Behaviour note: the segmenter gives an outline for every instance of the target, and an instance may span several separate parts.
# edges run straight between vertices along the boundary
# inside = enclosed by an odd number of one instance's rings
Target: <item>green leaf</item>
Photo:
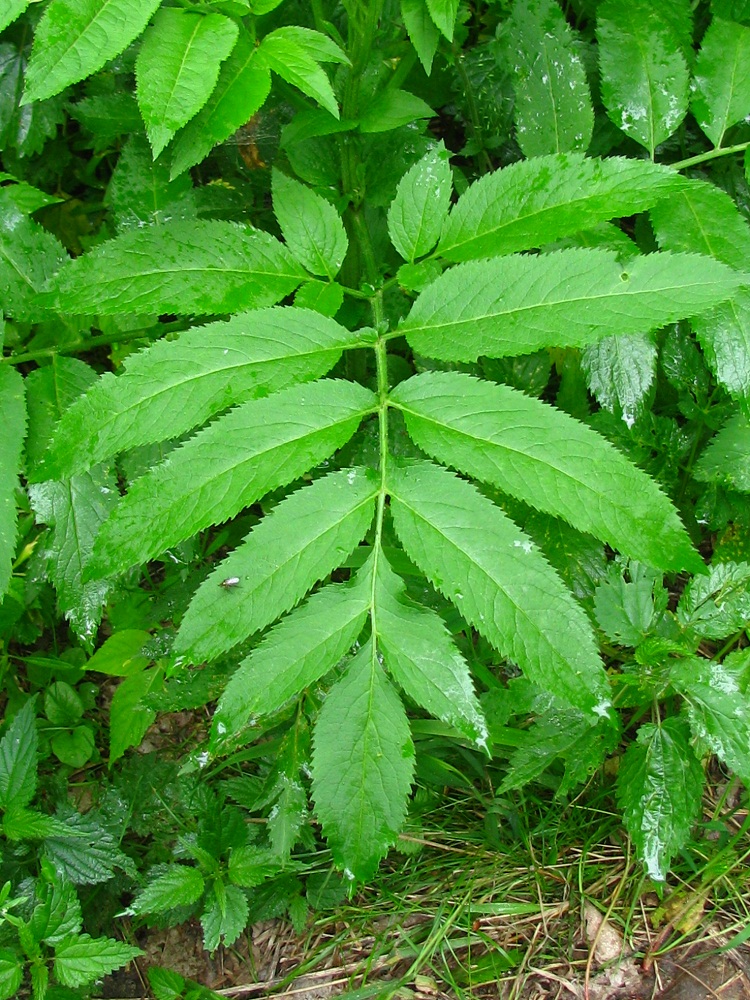
[[[411,262],[429,252],[435,245],[449,213],[452,190],[452,174],[449,161],[449,155],[442,142],[431,150],[406,173],[399,183],[395,198],[388,211],[388,231],[393,245],[404,259]]]
[[[287,246],[299,262],[313,274],[327,276],[331,281],[340,269],[348,248],[348,238],[339,214],[331,203],[306,186],[274,169],[272,184],[274,213],[278,221]]]
[[[33,810],[26,809],[13,803],[7,809],[3,817],[2,827],[4,836],[10,841],[33,840],[41,840],[65,833],[66,828],[65,824],[56,819]]]
[[[432,457],[478,479],[490,483],[534,507],[563,518],[579,530],[594,535],[627,554],[666,570],[689,568],[697,572],[704,568],[672,506],[650,477],[626,460],[609,442],[566,414],[507,386],[481,381],[459,372],[423,373],[399,384],[390,399],[403,412],[409,433],[420,448]]]
[[[55,734],[51,739],[50,744],[52,751],[60,762],[77,769],[83,767],[92,757],[96,748],[93,730],[88,725],[81,725],[72,730]]]
[[[375,600],[375,618],[378,649],[382,651],[387,669],[407,695],[433,715],[451,725],[466,739],[479,748],[487,750],[488,731],[475,692],[467,663],[454,644],[442,620],[434,611],[411,602],[407,596],[404,584],[381,557],[378,561]]]
[[[213,718],[211,745],[214,749],[258,716],[272,713],[330,671],[353,644],[361,631],[370,605],[371,594],[366,580],[355,580],[354,584],[329,585],[317,593],[273,628],[258,646],[240,665],[224,691]]]
[[[80,720],[84,712],[84,705],[79,695],[71,685],[64,681],[57,681],[48,686],[44,695],[44,712],[50,722],[57,726],[73,726]]]
[[[360,131],[366,134],[387,132],[421,119],[434,117],[435,113],[422,99],[403,90],[388,88],[376,96],[364,109],[360,117],[359,124]]]
[[[230,855],[228,873],[230,879],[233,884],[247,888],[252,888],[258,886],[268,878],[278,874],[282,866],[281,858],[272,851],[248,845],[233,850]]]
[[[735,414],[711,441],[706,449],[700,456],[693,470],[694,477],[700,481],[723,483],[742,492],[750,492],[750,420],[742,414]]]
[[[82,915],[81,906],[74,888],[55,868],[47,859],[41,859],[42,877],[37,883],[36,894],[38,899],[28,925],[34,940],[53,946],[65,937],[80,932],[82,925]]]
[[[552,241],[590,228],[603,221],[640,212],[683,189],[687,182],[668,168],[642,160],[613,157],[605,159],[590,159],[577,152],[533,158],[516,163],[480,178],[462,194],[452,211],[438,248],[439,254],[451,261],[464,261],[540,247]]]
[[[32,0],[5,0],[3,12],[0,15],[0,32],[4,29],[22,14]]]
[[[401,15],[413,46],[427,75],[431,73],[433,60],[438,47],[440,33],[429,13],[425,0],[401,0]]]
[[[239,315],[230,320],[190,329],[173,340],[160,340],[147,350],[128,356],[119,375],[105,374],[88,393],[65,411],[49,451],[34,477],[60,477],[79,472],[119,451],[180,436],[226,408],[326,374],[337,363],[342,349],[366,344],[366,330],[352,333],[330,319],[312,311],[272,308]]]
[[[197,662],[212,658],[269,624],[296,604],[313,585],[340,565],[363,538],[373,518],[379,483],[376,476],[364,469],[349,469],[330,474],[286,498],[252,531],[244,543],[208,577],[196,594],[182,622],[174,650]],[[229,590],[221,585],[225,579],[238,579],[238,583]]]
[[[119,232],[150,225],[195,218],[197,211],[192,183],[189,175],[170,180],[168,165],[161,161],[155,162],[146,138],[141,134],[131,136],[123,148],[107,189],[106,202],[111,206]]]
[[[156,712],[144,705],[143,700],[152,689],[159,686],[163,679],[163,670],[157,669],[143,670],[126,677],[117,687],[112,698],[110,709],[109,758],[110,765],[123,756],[126,750],[140,744],[148,728],[155,720]]]
[[[343,287],[338,284],[311,280],[302,285],[295,294],[294,307],[311,309],[323,315],[334,317],[343,304],[344,296]]]
[[[23,104],[40,101],[57,93],[69,85],[91,75],[124,50],[143,31],[161,0],[143,0],[134,7],[132,0],[53,0],[47,7],[35,33],[33,49],[27,73]]]
[[[87,670],[117,677],[127,677],[139,672],[148,664],[149,658],[142,654],[143,647],[151,638],[148,632],[134,629],[123,629],[108,638],[97,650],[87,663]]]
[[[131,859],[118,848],[120,833],[115,837],[112,830],[102,825],[94,811],[81,815],[69,807],[62,813],[65,821],[44,817],[55,824],[55,829],[47,833],[43,852],[56,869],[72,882],[78,885],[93,885],[108,881],[112,878],[116,870],[120,870],[133,879],[137,879],[137,871]]]
[[[328,77],[319,65],[320,61],[348,62],[347,58],[334,43],[318,32],[295,26],[284,26],[265,36],[257,50],[257,58],[260,63],[277,74],[284,80],[312,98],[336,118],[340,117],[338,105]],[[324,39],[337,53],[319,50],[320,39]]]
[[[661,575],[632,563],[629,567],[630,580],[626,582],[617,566],[613,566],[608,578],[597,587],[594,596],[594,611],[597,623],[608,638],[616,644],[633,647],[638,646],[652,630],[666,604],[666,592],[661,585]]]
[[[199,870],[191,866],[179,864],[172,864],[148,883],[132,902],[128,912],[133,914],[160,913],[179,907],[188,906],[196,902],[203,894],[205,887],[204,879]]]
[[[750,622],[750,563],[724,562],[711,566],[710,574],[692,578],[681,595],[677,610],[678,620],[686,627],[694,630],[702,637],[712,639],[722,639],[746,627]]]
[[[48,285],[50,291],[43,297],[64,312],[106,315],[145,312],[204,313],[209,314],[232,313],[273,304],[294,290],[306,274],[282,244],[268,233],[227,222],[195,221],[166,224],[150,229],[127,232],[64,266]]]
[[[643,410],[644,400],[653,382],[656,372],[657,349],[653,335],[646,333],[606,337],[585,348],[581,357],[581,363],[586,375],[589,389],[602,407],[620,416],[630,428]]]
[[[639,729],[636,742],[630,745],[621,762],[617,778],[617,796],[626,827],[648,876],[657,881],[665,881],[671,859],[686,842],[693,824],[699,815],[703,782],[703,771],[690,746],[687,722],[680,717],[670,717],[660,725],[646,724]]]
[[[16,508],[15,491],[19,484],[18,474],[26,429],[26,409],[24,397],[24,381],[20,373],[8,365],[2,365],[0,369],[0,427],[4,428],[0,440],[0,603],[10,584],[12,567],[15,556],[16,532]]]
[[[670,681],[688,703],[688,716],[693,734],[699,739],[746,783],[750,783],[750,702],[746,694],[742,693],[736,675],[719,663],[695,658],[675,664],[670,671]]]
[[[10,948],[0,948],[0,1000],[9,1000],[17,995],[17,991],[21,984],[23,977],[24,962]]]
[[[324,702],[314,731],[313,774],[313,794],[317,814],[336,863],[354,878],[364,880],[372,874],[380,860],[395,840],[405,818],[414,767],[414,750],[403,704],[380,667],[372,642],[368,641],[352,661],[343,677],[332,687]]]
[[[171,173],[172,179],[200,162],[216,144],[224,141],[251,119],[263,105],[270,91],[271,79],[269,70],[258,57],[253,37],[242,31],[232,53],[223,64],[215,87],[204,106],[176,137],[173,148]]]
[[[37,754],[38,740],[35,719],[35,698],[31,697],[16,714],[0,742],[0,808],[7,809],[12,806],[19,808],[25,807],[32,799],[36,790],[37,778]]]
[[[504,40],[515,75],[515,96],[514,113],[517,142],[526,157],[587,150],[593,130],[594,116],[582,53],[582,45],[576,39],[555,0],[517,0],[505,29]]]
[[[11,316],[24,321],[37,321],[46,317],[48,311],[40,305],[38,294],[47,280],[57,271],[66,259],[64,249],[51,234],[21,212],[4,189],[0,189],[0,287],[2,291],[2,309],[6,316]]]
[[[174,8],[162,8],[157,13],[150,28],[145,33],[136,62],[136,95],[155,159],[178,129],[187,123],[205,104],[217,81],[221,64],[231,52],[237,40],[239,31],[234,21],[217,13],[196,13]]]
[[[150,559],[209,525],[223,522],[271,490],[290,482],[341,447],[352,435],[365,415],[375,410],[376,398],[372,392],[352,382],[326,380],[295,387],[240,405],[171,453],[166,461],[135,482],[99,534],[88,571],[91,576],[110,575]]]
[[[715,146],[720,146],[728,128],[744,119],[750,112],[750,28],[720,18],[715,16],[703,38],[693,74],[691,109],[698,124]]]
[[[459,0],[426,0],[428,10],[433,21],[443,35],[450,41],[452,41],[459,4]]]
[[[399,329],[415,351],[426,356],[453,361],[474,361],[481,355],[492,357],[523,355],[548,346],[585,346],[607,335],[643,332],[705,310],[729,298],[739,287],[744,277],[711,259],[688,254],[654,254],[635,258],[623,267],[611,251],[575,248],[541,256],[522,255],[467,263],[451,269],[426,288]]]
[[[53,970],[56,978],[63,986],[77,987],[99,979],[144,953],[141,949],[110,938],[93,939],[87,934],[68,937],[56,945]]]
[[[249,908],[245,894],[235,885],[225,885],[215,882],[213,898],[201,917],[205,950],[213,953],[221,942],[228,948],[235,942],[247,925],[249,914]]]
[[[673,134],[684,118],[688,107],[688,67],[670,25],[651,0],[604,0],[597,8],[597,33],[599,44],[599,60],[602,78],[602,99],[610,118],[626,135],[645,147],[653,158],[656,147]]]
[[[432,584],[454,603],[464,617],[503,654],[518,664],[531,681],[584,712],[604,713],[608,705],[606,680],[586,616],[530,540],[501,511],[470,484],[429,462],[418,462],[389,471],[389,488],[394,525],[408,556],[421,568]]]

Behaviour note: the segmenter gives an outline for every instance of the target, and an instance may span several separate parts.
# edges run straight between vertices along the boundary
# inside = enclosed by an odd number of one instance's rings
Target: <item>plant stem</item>
[[[712,150],[674,163],[668,164],[672,169],[679,171],[720,157],[746,151],[750,146],[750,142],[745,142],[729,147],[718,147]]]
[[[103,335],[58,346],[14,355],[10,355],[0,358],[0,363],[19,364],[56,356],[87,351],[97,347],[129,342],[133,340],[157,337],[170,330],[163,324],[160,328],[149,327],[127,332],[120,335]],[[179,324],[181,330],[183,325]]]

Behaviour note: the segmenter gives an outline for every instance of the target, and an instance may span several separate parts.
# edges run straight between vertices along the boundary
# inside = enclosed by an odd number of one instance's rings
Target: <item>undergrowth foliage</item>
[[[42,722],[57,729],[50,750],[64,766],[81,767],[96,754],[83,675],[121,677],[110,707],[109,763],[139,744],[158,711],[214,704],[209,734],[185,764],[197,777],[269,739],[275,762],[205,795],[200,829],[179,837],[175,860],[159,860],[134,896],[129,914],[200,914],[207,948],[237,939],[250,916],[247,889],[294,871],[293,848],[309,839],[308,795],[335,863],[352,880],[367,880],[403,828],[420,763],[413,728],[432,716],[441,735],[486,761],[506,757],[502,796],[553,768],[560,797],[582,783],[628,735],[616,782],[624,820],[648,875],[662,881],[700,813],[704,755],[714,753],[745,782],[750,778],[749,563],[729,547],[707,567],[697,548],[703,529],[740,534],[750,477],[750,242],[741,165],[750,106],[750,26],[725,3],[577,2],[519,0],[466,6],[453,0],[295,4],[292,0],[219,0],[203,5],[57,0],[29,7],[21,0],[3,11],[5,76],[0,123],[7,183],[0,191],[0,269],[7,355],[0,366],[0,611],[9,705],[20,709],[0,744],[0,803],[9,842],[70,836],[79,813],[58,818],[27,810],[34,795],[37,752],[27,691],[55,679]],[[101,963],[68,973],[64,951],[81,938],[69,868],[43,860],[37,891],[66,901],[65,938],[35,931],[0,957],[0,996],[16,990],[26,961],[74,987],[107,971]],[[41,641],[20,569],[30,560],[33,588],[49,579],[78,646],[67,673],[12,673],[7,651]],[[39,156],[62,120],[79,123],[74,171],[105,190],[94,225],[71,222],[87,199],[63,202]],[[166,597],[148,612],[135,596],[142,566]],[[271,156],[259,147],[262,121],[284,119]],[[264,811],[268,830],[254,841],[239,807]],[[464,136],[427,130],[438,109]],[[134,954],[111,942],[109,969]],[[93,174],[102,155],[111,163],[104,185]],[[720,161],[725,173],[688,172]],[[231,149],[241,149],[242,163],[225,167]]]

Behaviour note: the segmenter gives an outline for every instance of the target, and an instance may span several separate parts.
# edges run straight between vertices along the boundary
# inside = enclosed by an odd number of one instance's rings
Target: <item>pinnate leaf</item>
[[[36,790],[37,778],[37,755],[38,741],[35,717],[35,698],[30,698],[16,714],[0,742],[0,808],[6,810],[10,807],[22,808],[29,804]]]
[[[161,0],[143,0],[135,5],[129,0],[52,0],[46,9],[36,31],[32,53],[27,73],[23,103],[39,102],[97,71],[109,60],[120,53],[143,31]]]
[[[342,446],[353,434],[363,417],[374,410],[377,401],[373,393],[355,383],[328,380],[289,388],[266,398],[246,402],[200,432],[168,457],[166,461],[135,482],[99,534],[88,570],[89,576],[110,575],[155,556],[203,528],[223,522],[270,491],[292,481]]]
[[[687,721],[680,717],[670,717],[659,725],[645,724],[639,730],[636,742],[631,744],[621,762],[617,779],[617,793],[625,824],[647,873],[654,881],[665,881],[672,857],[686,843],[691,827],[699,814],[703,781],[703,771],[690,746]]]
[[[696,62],[692,87],[693,92],[691,106],[695,119],[708,137],[716,147],[720,145],[727,129],[747,116],[750,111],[750,28],[715,16],[702,40],[701,49]]]
[[[394,525],[408,556],[421,568],[432,584],[454,603],[464,617],[503,654],[515,662],[534,683],[584,712],[604,712],[608,703],[605,677],[586,616],[531,541],[504,513],[470,484],[429,462],[415,462],[389,471],[389,488]]]
[[[418,445],[433,457],[483,481],[488,482],[536,508],[562,518],[581,531],[594,535],[629,555],[665,570],[687,568],[700,571],[704,564],[691,545],[673,507],[651,479],[629,462],[603,438],[565,413],[509,387],[481,381],[457,372],[420,374],[398,385],[391,398],[404,414],[408,431]]]
[[[388,230],[392,243],[404,259],[411,262],[429,252],[437,241],[449,210],[452,191],[452,175],[449,162],[449,155],[442,143],[423,156],[404,176],[399,183],[395,197],[388,211]]]
[[[94,981],[125,965],[134,958],[142,954],[141,949],[110,938],[93,939],[87,934],[71,936],[59,942],[55,948],[54,975],[62,985],[74,988]]]
[[[26,407],[24,397],[24,381],[20,373],[8,365],[0,366],[0,426],[4,429],[0,439],[0,603],[9,585],[15,552],[17,526],[15,492],[18,485],[18,474],[26,429]]]
[[[700,457],[694,469],[694,477],[701,481],[724,483],[737,490],[750,493],[750,422],[744,414],[735,414],[712,440]]]
[[[516,163],[487,175],[473,183],[459,199],[452,211],[438,247],[440,255],[451,261],[464,261],[534,248],[592,227],[603,221],[643,211],[685,186],[685,180],[668,168],[642,160],[621,158],[590,159],[577,152],[536,157]]]
[[[331,203],[308,187],[274,169],[272,186],[274,210],[287,246],[296,258],[313,274],[326,276],[332,280],[338,272],[343,262],[348,246],[348,238],[339,214]]]
[[[60,267],[66,259],[65,252],[55,237],[21,212],[4,189],[0,189],[0,287],[2,291],[2,306],[4,314],[25,321],[37,321],[46,317],[48,311],[40,304],[39,294],[45,283]]]
[[[345,674],[332,688],[323,704],[314,732],[313,771],[313,795],[318,816],[335,861],[355,878],[364,880],[372,874],[380,860],[395,840],[404,820],[414,767],[414,752],[407,716],[401,700],[380,667],[372,642],[368,641],[351,662]]]
[[[378,487],[377,477],[363,469],[349,469],[333,473],[298,491],[279,503],[250,534],[246,540],[206,580],[196,594],[182,622],[174,648],[196,662],[213,657],[269,624],[296,604],[313,585],[341,564],[364,536],[373,518]],[[240,580],[238,584],[228,590],[221,583],[227,578]]]
[[[129,231],[64,266],[49,284],[50,292],[43,298],[64,312],[106,315],[144,312],[203,313],[208,314],[231,313],[273,304],[294,290],[306,274],[283,245],[268,233],[227,222],[209,221],[169,223],[146,230]]]
[[[146,887],[136,896],[128,911],[134,914],[159,913],[178,907],[191,905],[201,897],[205,887],[203,876],[197,868],[188,865],[172,864],[150,881]]]
[[[340,117],[337,102],[328,77],[318,63],[322,61],[348,62],[347,57],[329,38],[315,31],[295,26],[284,26],[273,31],[263,39],[257,51],[257,57],[260,62],[290,84],[297,87],[304,93],[311,97],[336,118]]]
[[[542,256],[523,255],[466,263],[449,270],[425,289],[400,327],[413,349],[423,355],[451,361],[474,361],[480,356],[498,357],[527,354],[547,346],[585,346],[607,335],[642,332],[699,312],[728,299],[741,285],[743,276],[710,258],[693,255],[660,253],[637,257],[622,266],[611,251],[573,248]]]

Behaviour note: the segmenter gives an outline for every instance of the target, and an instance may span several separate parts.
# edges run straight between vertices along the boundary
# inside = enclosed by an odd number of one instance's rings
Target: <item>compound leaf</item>
[[[9,586],[15,552],[17,521],[15,491],[19,484],[18,474],[26,429],[26,407],[24,395],[24,381],[20,373],[8,365],[2,365],[0,369],[0,427],[4,428],[0,440],[0,603]]]
[[[606,337],[585,348],[581,357],[581,363],[586,375],[589,389],[601,405],[611,412],[619,414],[628,426],[632,425],[643,410],[643,402],[656,374],[657,347],[653,335],[646,333],[635,333],[627,336],[614,336]]]
[[[174,908],[192,905],[202,896],[205,886],[204,878],[196,867],[179,864],[174,864],[169,866],[155,878],[136,896],[129,909],[131,914],[160,913]]]
[[[750,111],[750,29],[740,24],[714,17],[703,39],[693,75],[691,109],[698,124],[715,146],[721,145],[726,130],[746,117]]]
[[[0,302],[4,314],[25,321],[37,321],[47,317],[47,310],[39,303],[39,293],[47,280],[56,272],[67,258],[62,247],[55,237],[21,212],[13,202],[5,189],[0,189],[0,287],[3,293]]]
[[[699,572],[703,567],[672,505],[652,480],[591,429],[564,413],[505,385],[491,384],[457,372],[419,374],[398,386],[391,398],[404,414],[408,431],[419,447],[434,458],[476,478],[492,484],[540,510],[561,517],[581,531],[594,535],[629,555],[665,570],[691,569]]]
[[[458,200],[451,213],[438,247],[438,253],[449,261],[463,261],[510,253],[542,246],[555,240],[590,228],[601,222],[642,211],[685,187],[686,181],[668,168],[642,160],[621,158],[590,159],[577,152],[536,157],[516,163],[487,175],[474,182]]]
[[[420,295],[399,330],[419,354],[450,361],[475,361],[481,355],[492,357],[523,355],[548,346],[585,346],[607,335],[642,332],[700,312],[729,298],[740,286],[744,277],[711,258],[694,255],[658,253],[635,258],[622,265],[611,251],[573,248],[543,255],[520,255],[461,264],[439,277]]]
[[[335,472],[296,492],[282,501],[253,530],[245,541],[205,581],[195,595],[181,625],[174,649],[197,662],[217,656],[251,634],[265,627],[296,604],[313,585],[341,564],[364,536],[372,520],[378,488],[377,478],[363,469],[349,469]],[[239,580],[231,589],[221,585],[226,579]]]
[[[16,714],[0,742],[0,808],[6,810],[10,807],[23,808],[31,801],[36,790],[37,778],[37,756],[38,740],[35,719],[35,698],[30,698]]]
[[[744,414],[735,414],[715,436],[701,455],[692,473],[698,481],[720,482],[740,491],[750,493],[750,422]]]
[[[437,147],[431,150],[406,173],[399,183],[395,197],[388,211],[388,231],[393,245],[404,259],[411,262],[429,252],[435,245],[448,215],[452,191],[452,174],[449,162],[449,155],[442,143]]]
[[[305,272],[281,243],[268,233],[228,222],[210,221],[187,221],[127,232],[64,266],[48,285],[50,292],[40,297],[64,312],[106,315],[145,312],[201,313],[210,314],[232,313],[273,304],[294,290],[305,276]]]
[[[135,482],[99,534],[88,571],[89,578],[110,575],[155,556],[203,528],[224,521],[275,488],[287,484],[342,446],[353,434],[363,417],[376,407],[375,394],[355,383],[328,380],[286,389],[266,398],[247,401],[216,421],[169,455],[165,462]]]
[[[278,221],[287,246],[299,262],[313,274],[325,276],[332,280],[340,269],[348,248],[348,238],[339,214],[331,203],[308,187],[274,169],[272,185],[274,213]]]
[[[686,843],[690,830],[700,811],[703,782],[703,771],[690,746],[687,721],[679,717],[669,717],[661,725],[645,724],[640,727],[636,741],[630,745],[621,762],[617,779],[617,793],[625,824],[648,875],[656,881],[665,881],[672,857]]]
[[[368,641],[327,695],[315,727],[312,765],[315,808],[336,863],[355,878],[364,880],[372,874],[380,860],[394,842],[406,816],[407,800],[414,771],[414,751],[404,706],[379,664],[372,641]]]
[[[141,949],[110,938],[93,939],[87,934],[66,937],[56,945],[54,961],[54,976],[62,985],[74,988],[94,981],[125,965],[135,957],[144,954]]]
[[[296,26],[284,26],[265,36],[257,50],[257,59],[265,66],[315,100],[338,120],[340,116],[336,98],[327,75],[319,65],[321,61],[349,62],[347,57],[329,38],[315,31]]]
[[[502,511],[467,482],[429,462],[416,462],[390,470],[389,488],[394,526],[408,556],[421,568],[433,585],[452,601],[464,617],[503,654],[515,662],[534,683],[582,711],[602,713],[608,705],[605,677],[586,616],[533,544]]]

